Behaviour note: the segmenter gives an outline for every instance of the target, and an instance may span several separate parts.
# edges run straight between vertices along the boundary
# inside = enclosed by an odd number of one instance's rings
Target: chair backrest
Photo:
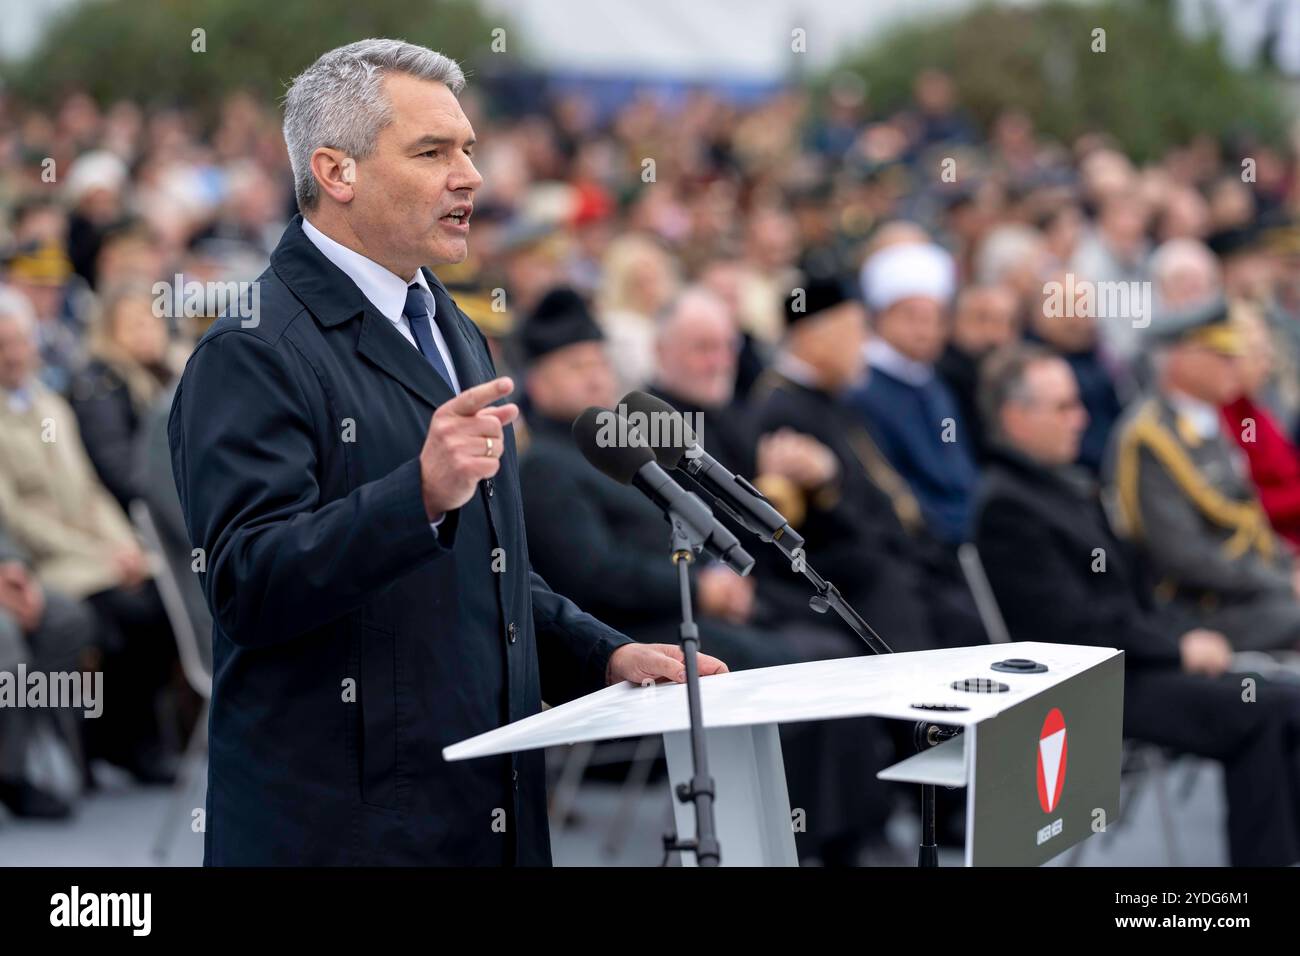
[[[965,542],[958,547],[958,557],[965,579],[975,601],[981,621],[991,643],[1009,643],[1011,639],[994,594],[985,572],[976,546],[971,542]]]
[[[210,658],[202,652],[197,632],[179,583],[147,504],[142,499],[135,499],[130,506],[131,518],[146,547],[158,559],[152,562],[161,599],[176,640],[182,670],[188,683],[204,700],[211,699],[212,679]]]

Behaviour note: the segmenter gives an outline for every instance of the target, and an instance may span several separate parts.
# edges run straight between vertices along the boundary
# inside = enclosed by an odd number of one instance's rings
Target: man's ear
[[[337,202],[348,203],[354,198],[356,177],[356,160],[339,150],[327,147],[319,147],[311,155],[311,168],[320,189]]]

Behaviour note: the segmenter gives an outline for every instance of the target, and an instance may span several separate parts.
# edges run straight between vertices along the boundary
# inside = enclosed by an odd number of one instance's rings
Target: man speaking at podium
[[[550,857],[542,751],[447,764],[442,747],[538,712],[543,697],[553,705],[619,680],[685,679],[679,647],[634,643],[551,591],[528,567],[510,404],[497,404],[512,388],[495,371],[484,340],[427,267],[464,260],[474,195],[482,181],[471,160],[474,132],[455,98],[465,80],[456,63],[432,51],[396,40],[365,40],[328,52],[295,80],[287,95],[284,127],[299,207],[259,281],[258,314],[222,317],[199,343],[177,390],[169,423],[174,472],[213,618],[214,665],[205,855],[207,865],[290,864],[549,865]],[[726,671],[721,661],[700,655],[701,675]]]

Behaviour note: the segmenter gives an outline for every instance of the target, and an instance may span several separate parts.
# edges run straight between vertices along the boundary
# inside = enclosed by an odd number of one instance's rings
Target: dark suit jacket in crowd
[[[757,434],[768,434],[786,426],[823,442],[837,457],[840,475],[830,486],[807,495],[805,515],[795,528],[806,539],[806,560],[836,586],[895,651],[920,650],[935,646],[923,604],[926,598],[920,550],[899,519],[889,495],[871,480],[863,459],[871,454],[882,458],[856,411],[826,392],[798,383],[771,369],[757,383],[751,397]],[[785,616],[795,619],[809,616],[807,584],[792,574],[788,561],[774,549],[767,546],[756,553],[756,570],[766,591],[783,605]]]
[[[130,503],[140,492],[135,480],[134,463],[135,443],[140,421],[125,381],[111,366],[97,359],[93,361],[73,380],[69,400],[77,418],[79,431],[87,453],[100,479],[125,512],[129,512]]]
[[[508,428],[499,474],[432,532],[422,502],[419,456],[433,411],[453,394],[432,366],[307,238],[296,216],[261,277],[259,317],[223,316],[200,342],[178,387],[169,425],[175,475],[191,541],[206,551],[205,595],[214,618],[214,683],[205,857],[207,864],[550,864],[542,751],[447,764],[442,747],[538,712],[543,698],[554,704],[603,686],[608,657],[627,639],[552,592],[529,567],[513,430]],[[464,388],[496,376],[484,339],[428,271],[441,329]]]
[[[1113,534],[1099,500],[1082,471],[1072,476],[1040,466],[1019,453],[993,446],[977,500],[974,541],[1013,641],[1050,641],[1120,648],[1130,666],[1161,665],[1178,669],[1180,658],[1177,638],[1189,624],[1152,610],[1150,579],[1131,547]]]

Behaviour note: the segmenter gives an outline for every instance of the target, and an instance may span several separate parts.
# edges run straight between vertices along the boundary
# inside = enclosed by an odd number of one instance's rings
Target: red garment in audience
[[[1268,411],[1247,397],[1243,397],[1223,407],[1223,416],[1228,429],[1247,455],[1252,478],[1258,489],[1263,507],[1276,531],[1295,547],[1300,549],[1300,451],[1282,431]],[[1253,441],[1248,439],[1246,419],[1254,420]]]

